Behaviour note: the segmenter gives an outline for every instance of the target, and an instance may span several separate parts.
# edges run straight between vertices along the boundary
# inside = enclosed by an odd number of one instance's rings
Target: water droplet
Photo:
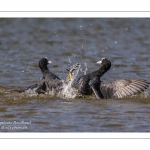
[[[69,63],[71,63],[70,57],[69,59]]]

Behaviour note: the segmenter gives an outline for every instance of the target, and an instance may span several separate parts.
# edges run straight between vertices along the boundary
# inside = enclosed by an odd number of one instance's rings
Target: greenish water
[[[117,79],[134,78],[140,78],[150,81],[150,38],[149,34],[150,28],[150,19],[134,18],[91,18],[93,19],[87,18],[70,19],[64,18],[46,18],[42,19],[36,18],[6,18],[8,19],[1,18],[0,21],[0,92],[0,132],[150,132],[150,102],[149,89],[143,94],[133,98],[98,100],[91,98],[84,98],[66,99],[44,95],[18,94],[5,93],[9,90],[29,86],[38,82],[42,76],[42,74],[38,66],[38,62],[42,57],[46,57],[54,63],[48,66],[52,72],[59,76],[62,80],[66,78],[65,70],[70,61],[73,64],[77,62],[81,64],[81,67],[84,71],[87,63],[87,73],[98,69],[100,67],[95,63],[103,57],[107,57],[112,63],[112,68],[100,79],[112,81]],[[83,74],[83,72],[79,72],[79,76]]]

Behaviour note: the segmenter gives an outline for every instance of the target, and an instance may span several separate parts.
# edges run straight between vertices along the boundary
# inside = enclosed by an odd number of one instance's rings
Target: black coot
[[[42,80],[39,84],[35,84],[26,88],[22,90],[14,90],[12,91],[21,93],[26,91],[30,89],[31,90],[33,90],[34,88],[35,92],[37,92],[39,94],[44,94],[45,92],[52,91],[53,89],[57,91],[58,90],[61,88],[62,88],[63,83],[61,79],[50,71],[47,66],[47,65],[52,63],[51,61],[47,61],[49,60],[45,57],[46,58],[42,58],[39,62],[39,67],[41,70],[43,74],[43,76]]]
[[[138,79],[129,79],[117,80],[112,82],[108,82],[102,81],[100,79],[101,76],[109,70],[111,66],[111,62],[106,58],[102,58],[102,60],[97,62],[98,64],[102,64],[102,65],[99,70],[96,71],[80,77],[79,78],[78,80],[72,83],[72,87],[77,88],[79,93],[88,95],[94,93],[95,95],[98,99],[107,98],[121,98],[137,94],[138,93],[143,91],[148,88],[149,84],[146,80]]]
[[[52,63],[51,61],[47,61],[49,60],[45,57],[46,58],[42,58],[39,62],[39,67],[41,70],[43,74],[43,79],[40,84],[39,84],[37,89],[36,92],[38,93],[42,93],[50,91],[54,90],[53,89],[57,91],[58,90],[61,88],[62,88],[63,84],[62,80],[57,76],[50,71],[47,66],[47,65]]]

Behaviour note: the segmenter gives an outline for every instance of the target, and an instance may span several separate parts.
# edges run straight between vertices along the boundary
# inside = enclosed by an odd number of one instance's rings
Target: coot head
[[[47,59],[47,57],[44,58],[42,58],[39,62],[39,66],[42,71],[42,72],[48,69],[47,66],[47,65],[53,63]]]
[[[102,64],[102,65],[109,62],[109,60],[108,59],[104,57],[105,58],[102,58],[99,62],[98,60],[97,64]]]

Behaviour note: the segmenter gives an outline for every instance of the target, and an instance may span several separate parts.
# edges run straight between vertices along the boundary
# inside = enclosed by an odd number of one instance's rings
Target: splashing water
[[[81,67],[80,70],[80,71],[84,73],[85,76],[88,69],[87,67],[87,63],[84,63],[85,66],[85,70],[84,71]]]
[[[85,76],[88,69],[87,68],[87,63],[84,64],[85,66],[84,74]]]
[[[38,95],[36,91],[36,87],[35,89],[29,89],[25,91],[25,94],[32,96],[34,96]]]
[[[71,74],[73,75],[72,80],[68,82],[68,83],[67,85],[64,81],[63,84],[63,88],[60,92],[59,90],[59,93],[56,95],[62,98],[75,98],[77,96],[78,92],[78,90],[72,87],[72,84],[76,78],[78,74],[80,69],[80,64],[76,70],[73,70],[75,71]]]
[[[68,84],[64,83],[63,88],[60,92],[59,90],[59,93],[56,95],[62,98],[67,98],[65,99],[71,98],[75,98],[77,94],[77,90],[75,89],[71,86],[73,81],[72,79]]]

